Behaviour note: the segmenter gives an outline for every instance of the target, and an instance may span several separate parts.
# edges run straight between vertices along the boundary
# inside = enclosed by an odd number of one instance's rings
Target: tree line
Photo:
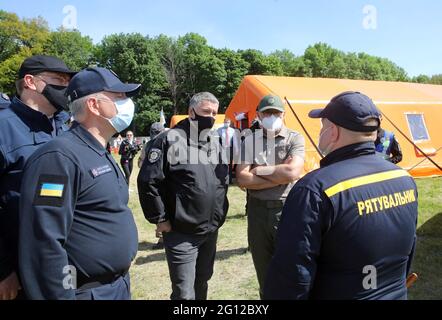
[[[254,49],[240,50],[233,50],[226,48],[215,48],[209,45],[204,37],[196,33],[189,33],[177,38],[161,35],[154,37],[146,36],[138,33],[124,34],[112,34],[104,37],[100,43],[94,44],[91,38],[83,35],[78,30],[66,30],[62,28],[51,30],[44,18],[20,19],[16,14],[0,10],[0,91],[11,95],[15,94],[15,82],[20,65],[25,58],[37,54],[46,54],[61,57],[72,70],[80,70],[88,66],[100,66],[109,68],[116,72],[124,82],[142,83],[142,90],[135,100],[137,108],[133,126],[137,135],[147,135],[151,123],[158,121],[161,108],[167,116],[187,113],[188,100],[195,92],[210,91],[220,99],[220,112],[224,112],[234,95],[244,76],[250,74],[284,76],[338,78],[413,82],[442,84],[442,74],[430,76],[422,75],[410,78],[404,70],[388,59],[361,53],[345,53],[322,42],[309,46],[301,56],[297,56],[287,49],[277,50],[269,54]]]

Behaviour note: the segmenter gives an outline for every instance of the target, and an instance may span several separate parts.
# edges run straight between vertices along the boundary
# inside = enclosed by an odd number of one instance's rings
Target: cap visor
[[[110,92],[123,93],[127,93],[125,94],[129,97],[133,96],[138,93],[139,90],[141,86],[141,84],[127,84],[121,83],[107,89],[104,90]]]
[[[263,112],[267,110],[276,110],[282,112],[286,111],[282,108],[277,107],[273,106],[268,106],[264,107],[257,111],[259,112]]]
[[[322,111],[325,109],[313,109],[315,110],[311,110],[308,115],[311,118],[322,118]]]
[[[45,71],[52,72],[63,73],[68,74],[72,76],[76,75],[78,72],[67,69],[57,68],[48,68],[46,69],[45,70]]]

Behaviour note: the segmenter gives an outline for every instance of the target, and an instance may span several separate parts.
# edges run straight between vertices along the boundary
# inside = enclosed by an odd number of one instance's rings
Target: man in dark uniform
[[[64,112],[62,108],[67,108],[67,99],[64,95],[67,86],[71,77],[75,73],[68,68],[65,63],[57,58],[48,56],[34,56],[26,59],[20,67],[18,79],[16,83],[18,97],[14,97],[9,107],[0,110],[0,299],[12,299],[16,297],[19,288],[17,258],[18,216],[18,204],[20,196],[20,188],[22,180],[22,171],[26,161],[31,154],[47,142],[68,129],[65,123],[69,118],[68,113]]]
[[[310,112],[309,117],[322,119],[322,127],[318,146],[325,156],[321,161],[321,168],[308,174],[297,183],[288,196],[278,230],[276,251],[270,265],[264,295],[270,299],[407,299],[406,276],[409,272],[415,244],[418,202],[416,185],[408,173],[395,165],[379,158],[375,153],[376,131],[380,124],[380,113],[369,97],[357,92],[345,92],[333,98],[326,108]]]
[[[138,159],[138,166],[140,169],[145,159],[146,153],[146,152],[149,148],[150,144],[153,142],[154,138],[158,136],[161,133],[166,130],[166,129],[163,124],[159,122],[156,122],[151,125],[150,130],[150,139],[149,141],[144,143],[140,156]]]
[[[115,133],[125,130],[131,123],[134,113],[134,105],[130,97],[138,92],[140,84],[123,84],[112,71],[101,68],[88,68],[77,74],[72,80],[67,90],[71,111],[75,120],[70,130],[38,150],[30,159],[25,168],[20,206],[20,232],[19,243],[20,273],[24,290],[31,299],[66,299],[121,300],[130,299],[130,284],[128,270],[137,251],[137,231],[131,211],[128,207],[128,187],[121,169],[105,149],[106,144]]]
[[[214,136],[212,130],[219,105],[218,100],[210,93],[204,92],[193,95],[189,107],[189,117],[170,130],[159,135],[150,146],[138,177],[139,198],[146,218],[150,223],[157,224],[157,233],[163,233],[164,242],[173,292],[170,299],[201,300],[207,299],[208,281],[212,277],[218,231],[225,220],[228,208],[227,194],[228,182],[228,167],[226,163],[220,163],[221,150],[219,144],[219,136]]]
[[[399,144],[395,137],[394,133],[386,130],[380,127],[377,131],[377,137],[375,143],[376,151],[378,155],[387,160],[395,164],[399,163],[402,159],[402,152]]]
[[[150,140],[144,144],[141,154],[138,160],[138,167],[141,168],[146,156],[146,151],[150,149],[150,146],[153,142],[156,137],[164,131],[166,130],[166,129],[163,124],[164,123],[156,122],[151,125],[150,132]],[[162,233],[156,233],[156,235],[158,239],[157,243],[151,248],[154,250],[159,250],[164,248],[164,244],[163,240]]]
[[[0,109],[4,109],[7,108],[10,104],[10,99],[6,94],[2,93],[0,93]]]
[[[121,158],[120,162],[128,184],[130,183],[130,178],[133,168],[133,160],[138,152],[141,150],[141,146],[136,143],[134,139],[134,135],[132,131],[128,131],[126,134],[126,139],[124,139],[120,146],[119,151]]]

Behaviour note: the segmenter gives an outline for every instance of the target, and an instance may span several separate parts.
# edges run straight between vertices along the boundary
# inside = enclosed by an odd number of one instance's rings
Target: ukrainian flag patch
[[[35,195],[33,205],[42,205],[59,207],[63,207],[66,195],[69,191],[68,176],[42,174],[39,178],[38,182],[35,187]]]
[[[42,183],[40,191],[40,196],[43,197],[53,197],[62,198],[63,194],[64,186],[64,184],[46,183]]]

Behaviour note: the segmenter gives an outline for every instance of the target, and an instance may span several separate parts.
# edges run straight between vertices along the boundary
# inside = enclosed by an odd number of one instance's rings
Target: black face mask
[[[201,132],[204,130],[213,128],[215,122],[215,118],[214,118],[210,116],[201,116],[196,113],[194,109],[195,118],[191,120],[198,122],[198,131]]]
[[[54,85],[48,84],[47,83],[44,89],[41,94],[58,110],[56,111],[67,111],[68,109],[68,99],[65,95],[65,94],[67,87],[63,86]]]

